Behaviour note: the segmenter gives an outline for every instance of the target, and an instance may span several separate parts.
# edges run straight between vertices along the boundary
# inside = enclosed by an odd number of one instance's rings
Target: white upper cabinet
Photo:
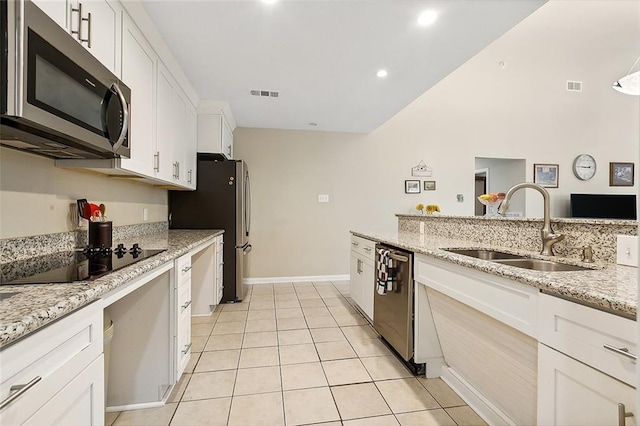
[[[173,95],[175,83],[171,75],[161,62],[158,67],[157,96],[157,121],[156,126],[157,132],[156,149],[156,176],[166,181],[172,181],[175,176],[175,163],[172,151],[172,146],[175,137],[174,132],[175,127],[173,122],[174,118],[173,101]]]
[[[90,52],[116,76],[120,77],[120,42],[122,9],[118,2],[113,0],[35,0],[34,3]]]
[[[124,169],[139,173],[145,176],[153,177],[157,168],[157,160],[154,137],[155,87],[157,56],[140,31],[126,15],[123,21],[122,48],[122,80],[131,90],[131,127],[130,131],[131,149],[131,158],[121,160],[121,165]]]
[[[204,153],[215,153],[224,155],[228,159],[233,159],[233,128],[228,115],[231,113],[223,111],[223,107],[212,107],[207,105],[203,107],[198,108],[198,120],[197,151]]]
[[[186,136],[184,149],[186,154],[185,169],[186,186],[190,189],[196,189],[197,157],[197,113],[194,107],[189,103],[187,103],[186,128]]]
[[[195,189],[195,148],[196,142],[195,137],[196,127],[195,109],[171,74],[163,64],[159,62],[158,71],[157,96],[157,142],[156,149],[159,154],[159,169],[156,173],[156,177],[188,189]]]
[[[76,34],[72,33],[85,48],[89,51],[116,76],[120,76],[119,70],[121,22],[122,9],[117,2],[109,0],[84,0],[71,2],[71,21],[72,31],[80,31]]]

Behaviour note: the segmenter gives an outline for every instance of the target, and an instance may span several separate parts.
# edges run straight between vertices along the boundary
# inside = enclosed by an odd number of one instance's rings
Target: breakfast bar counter
[[[543,256],[536,252],[513,249],[509,247],[478,243],[460,239],[442,238],[410,232],[360,232],[352,231],[353,235],[391,245],[498,276],[506,278],[538,288],[543,292],[635,320],[636,314],[638,277],[637,268],[607,263],[586,264],[577,259]],[[593,269],[574,271],[544,272],[505,265],[445,251],[450,248],[492,249],[529,257],[557,261]]]

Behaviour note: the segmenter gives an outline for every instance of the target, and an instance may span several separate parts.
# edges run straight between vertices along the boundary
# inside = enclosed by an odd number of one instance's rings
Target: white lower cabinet
[[[581,426],[624,425],[629,426],[638,424],[635,414],[635,404],[636,390],[632,387],[551,348],[539,343],[538,362],[538,424],[545,425],[572,425]],[[633,414],[625,418],[625,413]]]
[[[27,424],[31,425],[54,424],[101,425],[104,421],[104,383],[102,309],[100,302],[96,302],[3,349],[0,353],[0,397],[2,401],[0,412],[0,424],[5,425]]]
[[[191,292],[191,271],[192,267],[191,260],[191,256],[188,254],[176,260],[175,281],[176,304],[175,305],[175,346],[176,374],[175,379],[177,382],[184,371],[190,358],[191,340],[191,307],[192,303]]]
[[[192,267],[192,301],[193,299],[191,314],[193,316],[209,316],[213,311],[215,306],[219,304],[222,298],[223,290],[222,274],[223,260],[222,254],[223,246],[223,236],[220,235],[199,247],[197,247],[190,252]]]
[[[217,270],[216,277],[215,303],[218,304],[222,301],[224,287],[223,274],[224,265],[223,256],[223,249],[224,243],[222,234],[216,238],[216,266]]]
[[[373,311],[375,283],[375,242],[362,238],[356,236],[352,236],[351,243],[350,284],[350,296],[371,323],[373,319]]]

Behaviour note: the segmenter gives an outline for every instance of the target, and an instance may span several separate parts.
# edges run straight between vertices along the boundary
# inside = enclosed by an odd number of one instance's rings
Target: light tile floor
[[[219,305],[211,316],[192,318],[192,355],[187,369],[164,407],[159,408],[106,414],[106,425],[189,425],[269,426],[311,425],[378,426],[395,425],[485,425],[481,418],[454,392],[441,379],[415,378],[377,338],[375,331],[350,303],[348,282],[310,282],[248,286],[248,293],[242,303]]]

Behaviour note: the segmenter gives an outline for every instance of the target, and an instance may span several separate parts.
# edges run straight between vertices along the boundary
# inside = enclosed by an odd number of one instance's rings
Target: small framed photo
[[[558,180],[559,168],[558,164],[534,164],[534,182],[544,187],[549,188],[558,188]]]
[[[410,194],[416,194],[421,192],[420,184],[420,180],[405,180],[405,193]]]
[[[432,191],[436,189],[436,182],[434,181],[424,181],[424,190],[427,191]]]
[[[630,163],[610,162],[610,179],[609,186],[634,186],[634,163]]]

